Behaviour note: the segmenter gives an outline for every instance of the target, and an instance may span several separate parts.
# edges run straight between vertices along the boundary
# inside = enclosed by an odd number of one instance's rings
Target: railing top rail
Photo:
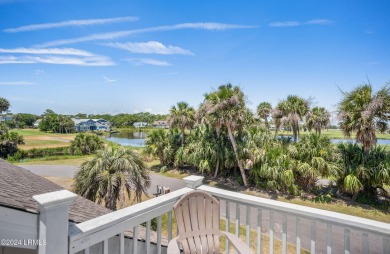
[[[364,231],[371,231],[390,236],[390,224],[386,223],[349,215],[329,211],[283,202],[249,195],[225,190],[213,187],[203,185],[197,188],[197,189],[205,191],[219,198],[240,203],[243,203],[250,206],[255,206],[262,207],[290,214],[295,214],[298,216],[311,218],[323,221],[328,221],[332,224],[337,224],[360,229]]]
[[[126,208],[115,211],[75,225],[71,226],[69,230],[69,239],[73,241],[102,230],[121,223],[129,219],[137,216],[141,214],[177,200],[183,195],[193,190],[193,189],[187,187],[178,190],[131,206]]]

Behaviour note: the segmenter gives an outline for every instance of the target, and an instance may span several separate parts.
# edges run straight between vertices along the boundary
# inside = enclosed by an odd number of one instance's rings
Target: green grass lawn
[[[25,144],[18,147],[25,150],[33,148],[46,148],[50,147],[51,148],[55,147],[70,146],[70,141],[74,140],[75,135],[74,133],[70,134],[51,133],[43,132],[37,129],[15,129],[11,131],[13,131],[23,135]]]
[[[332,139],[347,139],[344,135],[342,131],[339,129],[330,129],[328,130],[322,130],[321,135],[323,135]],[[390,139],[390,134],[382,134],[377,132],[376,134],[378,139]],[[281,132],[277,132],[281,135],[287,135],[291,136],[293,135],[292,132],[286,131],[279,131]],[[302,132],[304,131],[300,132],[301,135],[306,135],[310,133],[308,132]],[[357,138],[356,137],[356,135],[355,134],[350,137],[353,139]],[[313,133],[314,133],[314,131],[310,132]]]
[[[16,163],[16,165],[68,165],[79,166],[84,162],[92,158],[93,156],[94,155],[82,156],[73,155],[75,156],[68,155],[70,156],[50,156],[41,158],[27,159],[23,159],[23,160]]]

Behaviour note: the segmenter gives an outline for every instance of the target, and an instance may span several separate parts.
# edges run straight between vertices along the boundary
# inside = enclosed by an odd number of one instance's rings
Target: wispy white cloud
[[[233,24],[213,23],[185,23],[181,24],[154,27],[139,29],[120,31],[115,32],[94,34],[86,36],[75,38],[58,40],[52,41],[37,45],[37,47],[48,47],[62,45],[77,43],[82,42],[102,40],[110,40],[119,38],[131,35],[154,32],[163,31],[167,31],[189,29],[197,29],[214,31],[218,31],[230,29],[241,29],[256,28],[256,26],[240,25]]]
[[[94,54],[87,51],[77,49],[73,48],[16,48],[10,49],[0,48],[0,53],[10,53],[31,54],[43,54],[64,55],[68,55],[87,56],[94,56]]]
[[[27,55],[21,56],[8,56],[0,55],[0,64],[35,64],[39,63],[44,64],[50,64],[69,65],[92,66],[107,66],[116,65],[110,59],[104,56],[79,57],[54,56],[47,55],[39,56],[31,56]]]
[[[103,76],[103,80],[104,79],[106,83],[112,83],[118,81],[114,79],[110,79],[105,76]]]
[[[0,48],[0,53],[6,53],[6,55],[0,55],[0,64],[32,64],[36,63],[55,64],[73,65],[94,66],[109,66],[114,64],[109,57],[97,55],[87,51],[71,48],[18,48],[8,49]],[[36,72],[36,76],[42,74],[42,71]],[[24,54],[22,55],[8,55],[10,53],[15,54]]]
[[[33,31],[45,29],[56,28],[70,27],[81,26],[100,25],[112,23],[126,22],[133,21],[137,21],[139,17],[133,17],[127,16],[129,17],[121,17],[101,19],[76,20],[71,20],[59,22],[51,23],[35,24],[6,29],[2,30],[5,32],[12,33],[29,31]]]
[[[325,19],[314,19],[305,22],[293,21],[275,22],[273,22],[269,23],[269,26],[274,27],[293,27],[305,25],[328,25],[333,23],[333,21]]]
[[[0,82],[0,86],[24,86],[33,85],[36,83],[24,81],[14,81],[12,82]]]
[[[131,43],[133,42],[121,43],[118,42],[108,43],[101,44],[103,45],[126,50],[132,53],[149,54],[156,54],[169,55],[173,54],[190,55],[194,55],[191,51],[175,46],[170,45],[166,46],[160,42],[154,41],[148,41],[150,42],[137,43],[137,42]]]
[[[378,61],[373,61],[371,62],[367,62],[366,65],[376,65],[381,63]]]
[[[170,64],[168,62],[154,59],[146,58],[143,58],[139,59],[124,59],[127,61],[131,63],[136,66],[147,65],[164,66],[170,66]]]
[[[35,75],[40,76],[40,75],[44,75],[45,73],[45,71],[43,70],[38,69],[36,70],[35,71]]]

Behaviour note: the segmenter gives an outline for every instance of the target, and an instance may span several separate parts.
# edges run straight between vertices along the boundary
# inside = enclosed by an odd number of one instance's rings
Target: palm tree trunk
[[[267,117],[263,118],[265,119],[265,124],[267,129],[269,129],[269,125],[268,122]]]
[[[216,178],[218,174],[219,167],[220,161],[218,157],[217,161],[216,170],[215,168],[214,178]]]
[[[232,144],[236,159],[238,163],[242,177],[244,184],[245,187],[248,187],[248,185],[246,177],[244,168],[242,164],[242,162],[239,158],[237,150],[237,146],[234,138],[233,135],[231,128],[228,124],[227,126],[228,132],[230,140]]]
[[[296,126],[294,123],[292,127],[293,135],[294,143],[298,142],[297,141],[297,131]]]

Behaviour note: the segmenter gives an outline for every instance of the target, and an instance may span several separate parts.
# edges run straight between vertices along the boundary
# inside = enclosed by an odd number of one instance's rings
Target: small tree
[[[266,127],[269,128],[268,119],[272,112],[272,107],[270,103],[268,102],[263,102],[259,104],[257,108],[257,113],[259,117],[264,119]]]
[[[82,155],[91,154],[98,150],[102,149],[104,146],[104,142],[101,137],[95,134],[91,133],[78,133],[75,138],[71,143],[70,149],[73,154],[77,154]]]
[[[150,186],[150,177],[147,169],[143,161],[135,152],[128,148],[120,147],[109,147],[105,149],[98,151],[96,155],[93,159],[83,163],[77,173],[76,171],[74,189],[75,193],[100,204],[104,201],[105,207],[112,210],[116,210],[118,201],[120,209],[124,207],[126,193],[130,200],[134,191],[134,196],[133,200],[140,202],[143,194],[147,195],[147,191]]]
[[[181,146],[184,146],[185,134],[185,129],[190,129],[194,126],[195,122],[195,112],[194,108],[189,106],[188,103],[184,102],[179,102],[178,101],[177,106],[172,106],[169,117],[168,118],[168,122],[171,127],[176,127],[180,129],[181,133]]]
[[[0,97],[0,114],[2,114],[2,113],[7,111],[9,109],[10,105],[9,101],[7,99]]]
[[[369,83],[356,88],[350,92],[343,92],[343,98],[338,107],[340,123],[340,126],[346,136],[350,137],[353,132],[356,132],[356,141],[362,144],[365,152],[368,152],[376,143],[376,128],[377,124],[382,122],[386,123],[390,118],[390,86],[386,86],[376,93],[375,94],[372,87]]]
[[[0,157],[3,158],[7,158],[8,155],[12,156],[16,153],[18,149],[18,145],[24,144],[23,136],[15,132],[9,132],[7,127],[5,125],[1,124],[0,125]]]

